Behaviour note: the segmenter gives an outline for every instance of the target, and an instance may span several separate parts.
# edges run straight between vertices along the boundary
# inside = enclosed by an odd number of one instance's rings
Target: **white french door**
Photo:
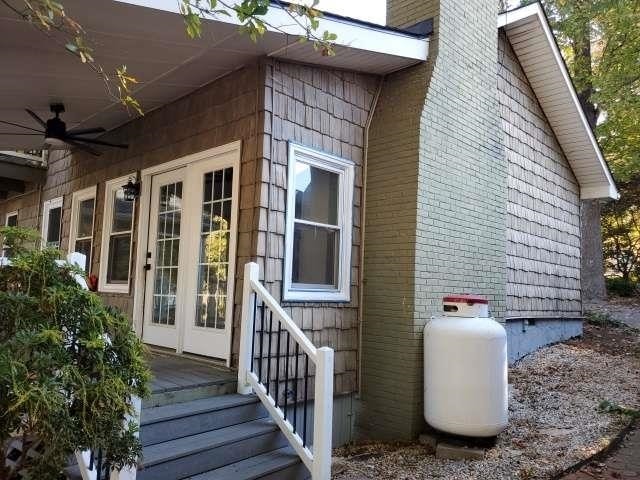
[[[235,274],[235,257],[238,177],[233,155],[229,154],[195,162],[178,169],[152,176],[147,245],[146,285],[143,320],[143,340],[147,343],[191,353],[224,359],[229,359],[233,308],[233,281]]]
[[[184,258],[180,261],[181,250],[184,180],[185,168],[154,176],[152,183],[146,270],[147,274],[145,301],[143,338],[146,343],[176,349],[178,345],[177,323],[182,315],[180,306],[184,304],[185,289],[178,288],[180,274],[184,274]]]

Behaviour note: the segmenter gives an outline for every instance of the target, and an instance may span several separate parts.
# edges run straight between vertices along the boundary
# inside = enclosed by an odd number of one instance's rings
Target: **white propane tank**
[[[488,315],[488,300],[482,297],[471,295],[453,295],[443,298],[444,316],[432,319],[424,327],[424,415],[428,424],[438,430],[452,434],[474,437],[493,437],[506,428],[508,420],[507,344],[505,328]]]

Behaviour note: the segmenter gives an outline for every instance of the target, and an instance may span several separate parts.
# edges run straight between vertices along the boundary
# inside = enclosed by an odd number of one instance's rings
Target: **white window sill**
[[[103,293],[116,293],[129,294],[129,284],[107,284],[98,287],[98,292]]]
[[[288,302],[350,302],[350,294],[345,292],[333,291],[302,290],[301,290],[290,290],[283,293],[283,301]]]

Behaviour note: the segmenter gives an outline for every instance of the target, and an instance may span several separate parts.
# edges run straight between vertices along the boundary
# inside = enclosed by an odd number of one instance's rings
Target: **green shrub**
[[[70,274],[83,272],[74,267],[55,265],[62,253],[54,249],[32,250],[11,243],[12,239],[7,236],[5,241],[15,254],[10,266],[0,267],[0,439],[6,459],[11,439],[17,435],[37,446],[42,455],[33,458],[23,454],[12,467],[0,463],[0,479],[30,478],[47,480],[59,478],[69,456],[76,450],[103,449],[107,463],[115,468],[136,464],[141,447],[136,437],[137,424],[124,421],[133,412],[131,401],[133,396],[145,397],[150,375],[144,359],[144,347],[131,328],[128,319],[116,310],[106,307],[97,295],[81,288]],[[18,239],[32,238],[33,232],[15,232]]]
[[[593,325],[601,327],[613,327],[618,328],[624,326],[619,322],[611,318],[610,314],[594,311],[585,311],[585,319],[587,323]]]
[[[630,297],[636,294],[638,289],[638,284],[634,281],[629,279],[625,279],[621,277],[610,277],[606,279],[607,290],[609,294],[622,297]]]

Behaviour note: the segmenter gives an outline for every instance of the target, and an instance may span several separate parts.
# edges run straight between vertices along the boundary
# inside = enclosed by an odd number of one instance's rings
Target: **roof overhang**
[[[498,18],[498,26],[503,28],[535,94],[579,183],[582,199],[619,198],[619,194],[612,176],[580,104],[574,87],[542,7],[538,2],[533,4],[500,14]]]
[[[147,113],[179,98],[264,56],[371,74],[385,75],[423,61],[427,58],[428,39],[422,36],[331,15],[321,18],[318,31],[327,30],[337,34],[336,57],[326,57],[315,51],[311,42],[300,43],[297,38],[302,31],[281,7],[272,6],[267,20],[271,25],[281,26],[284,32],[271,29],[255,43],[241,33],[233,19],[222,16],[204,21],[202,38],[192,40],[187,37],[182,17],[177,13],[178,2],[174,0],[65,0],[65,11],[84,26],[95,48],[95,58],[110,72],[123,63],[140,82],[134,93]],[[0,6],[0,50],[2,54],[2,75],[0,79],[0,120],[37,127],[23,109],[31,108],[42,118],[50,118],[49,103],[62,101],[67,109],[63,116],[69,127],[103,127],[110,130],[130,121],[132,117],[112,98],[107,95],[103,81],[57,42],[49,39],[8,9]],[[27,135],[0,135],[0,150],[28,150],[42,148],[42,137]],[[8,131],[5,124],[0,131]]]
[[[0,200],[6,199],[10,195],[25,193],[26,185],[31,184],[44,184],[46,177],[47,171],[43,161],[43,157],[21,152],[9,151],[0,151]]]

